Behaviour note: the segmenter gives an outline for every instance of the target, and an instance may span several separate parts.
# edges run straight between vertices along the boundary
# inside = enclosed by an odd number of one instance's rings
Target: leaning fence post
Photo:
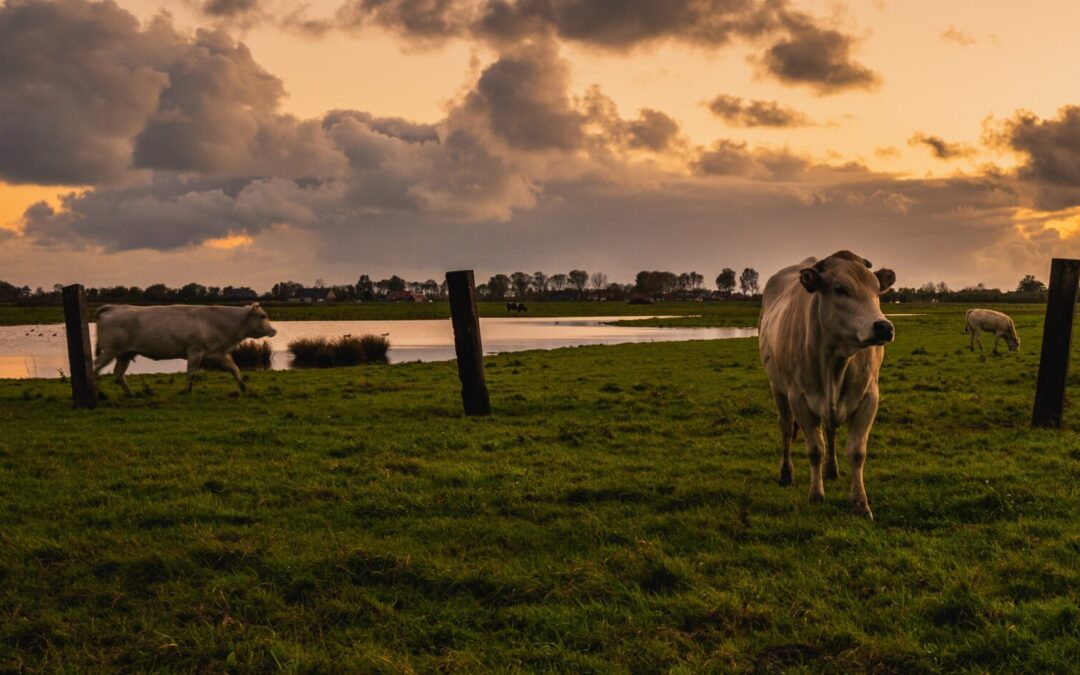
[[[489,395],[486,385],[482,359],[483,355],[479,321],[475,295],[474,275],[472,270],[451,271],[446,274],[459,375],[462,385],[462,398],[466,415],[474,416],[491,414]]]
[[[1053,258],[1049,283],[1042,345],[1032,422],[1033,427],[1059,428],[1061,424],[1071,348],[1071,340],[1078,288],[1080,284],[1080,260],[1073,259]]]
[[[96,386],[94,373],[88,322],[88,313],[84,288],[80,283],[63,287],[62,295],[70,369],[70,378],[72,389],[74,408],[95,408],[97,403]]]

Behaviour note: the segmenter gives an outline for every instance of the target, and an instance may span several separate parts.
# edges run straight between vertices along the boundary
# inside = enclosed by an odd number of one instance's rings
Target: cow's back
[[[1008,315],[994,310],[984,309],[970,309],[967,313],[967,320],[969,327],[977,328],[979,330],[990,332],[1003,332],[1011,335],[1015,335],[1015,327],[1012,319]]]

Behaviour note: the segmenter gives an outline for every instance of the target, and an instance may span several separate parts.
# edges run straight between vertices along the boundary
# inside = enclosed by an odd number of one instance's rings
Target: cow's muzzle
[[[874,322],[872,327],[873,331],[873,343],[879,345],[885,344],[892,341],[895,336],[894,326],[889,320],[879,320]]]

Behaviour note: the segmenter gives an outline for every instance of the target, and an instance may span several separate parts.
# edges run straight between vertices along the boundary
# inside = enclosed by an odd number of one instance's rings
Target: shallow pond
[[[485,354],[577,346],[648,342],[723,339],[755,337],[757,328],[662,328],[612,325],[611,322],[628,319],[621,316],[562,318],[481,318],[481,332]],[[354,336],[367,334],[384,335],[390,340],[389,362],[450,360],[455,359],[452,328],[449,320],[396,320],[388,321],[273,321],[278,333],[270,342],[274,352],[273,369],[286,369],[290,367],[287,344],[296,338]],[[63,325],[49,325],[0,327],[0,378],[57,377],[69,370],[66,351],[66,337]],[[183,372],[186,366],[183,360],[154,361],[137,357],[129,368],[128,373],[163,373]],[[94,325],[90,336],[94,340]]]

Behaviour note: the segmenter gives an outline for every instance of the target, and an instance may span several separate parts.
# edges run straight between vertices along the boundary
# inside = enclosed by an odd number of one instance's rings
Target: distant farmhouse
[[[298,301],[308,303],[321,303],[336,300],[336,294],[332,288],[300,288],[295,293],[293,298]]]
[[[390,293],[386,296],[386,300],[390,302],[413,302],[417,303],[430,301],[428,297],[421,293],[417,293],[405,290],[400,291],[395,291]]]

